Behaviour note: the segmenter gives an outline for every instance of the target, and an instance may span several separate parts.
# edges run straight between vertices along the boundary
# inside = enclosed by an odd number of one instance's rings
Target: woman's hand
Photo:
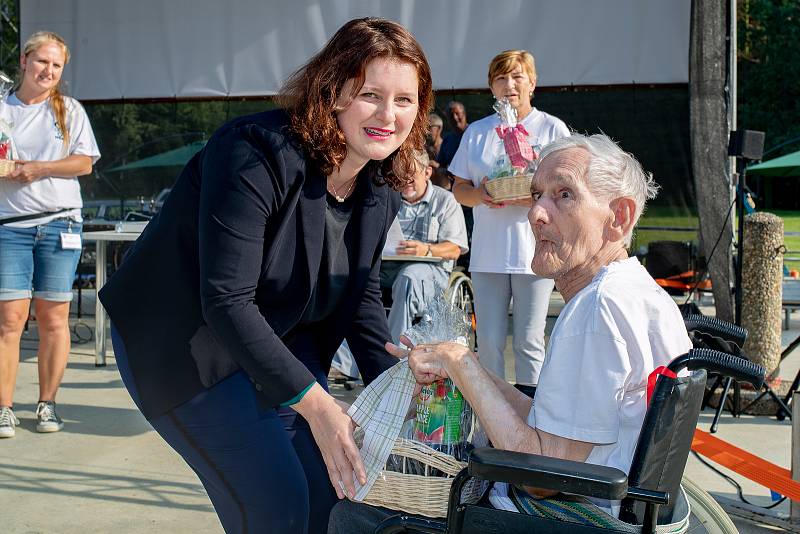
[[[351,498],[355,496],[355,477],[363,485],[367,482],[366,473],[360,454],[353,438],[354,423],[346,413],[348,405],[333,398],[319,384],[315,384],[298,403],[291,406],[306,419],[311,429],[312,434],[325,462],[330,480],[339,498],[344,498],[345,494]]]
[[[507,205],[518,206],[529,208],[533,207],[532,206],[532,197],[529,196],[524,198],[505,201]]]
[[[481,191],[481,200],[482,204],[490,208],[494,209],[503,208],[506,206],[506,202],[495,202],[491,196],[486,189],[485,185],[488,181],[488,177],[483,177],[480,183],[479,187]]]
[[[334,402],[343,410],[346,415],[348,411],[352,405],[344,401],[334,398]],[[351,432],[354,432],[358,426],[356,422],[350,419]]]
[[[16,166],[15,170],[6,176],[8,180],[20,183],[30,183],[39,179],[47,175],[45,165],[40,162],[15,160]]]

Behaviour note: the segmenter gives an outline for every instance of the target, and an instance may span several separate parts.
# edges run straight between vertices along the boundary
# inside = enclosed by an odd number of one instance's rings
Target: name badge
[[[61,241],[61,245],[62,249],[69,250],[80,250],[82,246],[81,234],[77,233],[65,232],[61,232],[60,235]]]

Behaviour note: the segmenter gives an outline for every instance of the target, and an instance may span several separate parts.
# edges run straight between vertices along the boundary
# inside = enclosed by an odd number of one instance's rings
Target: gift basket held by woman
[[[15,168],[11,140],[11,124],[0,118],[0,177],[6,176],[12,172]],[[13,80],[0,70],[0,101],[4,100],[10,92],[13,87]]]
[[[532,146],[527,142],[529,134],[522,123],[517,122],[517,112],[507,98],[501,98],[494,103],[493,108],[501,118],[501,125],[494,129],[503,143],[504,153],[495,161],[485,186],[486,190],[495,202],[526,198],[530,196],[530,186],[538,158],[539,146]]]

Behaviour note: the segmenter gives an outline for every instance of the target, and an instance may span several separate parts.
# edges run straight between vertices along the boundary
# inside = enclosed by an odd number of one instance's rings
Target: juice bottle
[[[463,396],[450,379],[446,379],[424,386],[417,398],[416,417],[414,429],[414,436],[416,440],[440,450],[451,453],[453,447],[462,441],[462,416],[465,406],[465,402]]]

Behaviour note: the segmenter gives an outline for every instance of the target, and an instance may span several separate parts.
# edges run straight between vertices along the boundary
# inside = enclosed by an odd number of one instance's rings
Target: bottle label
[[[462,441],[462,420],[465,404],[463,396],[449,378],[423,387],[417,398],[414,438],[427,445],[453,445]]]

